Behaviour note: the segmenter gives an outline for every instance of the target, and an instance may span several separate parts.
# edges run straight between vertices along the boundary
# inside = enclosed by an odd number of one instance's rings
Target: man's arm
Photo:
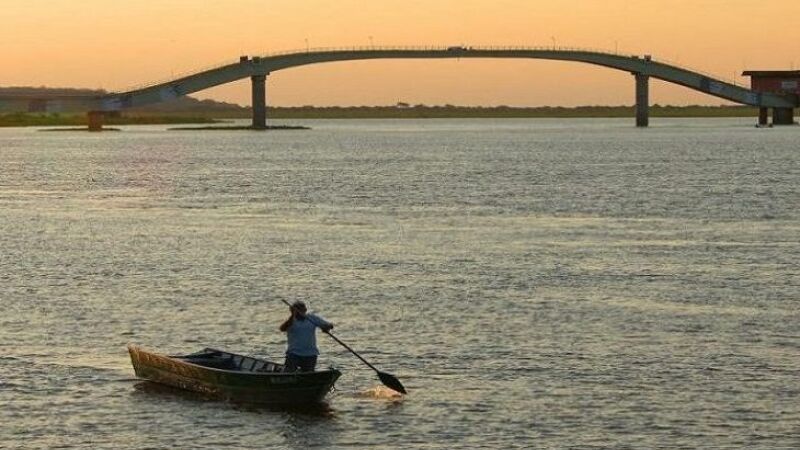
[[[281,332],[286,332],[291,325],[292,325],[294,319],[294,315],[290,315],[290,316],[279,328]]]
[[[314,315],[309,315],[311,320],[313,324],[320,328],[324,332],[328,332],[334,328],[334,324],[330,323],[318,316]]]

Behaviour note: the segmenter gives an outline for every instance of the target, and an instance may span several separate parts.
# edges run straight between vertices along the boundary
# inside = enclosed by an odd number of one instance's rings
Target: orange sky
[[[743,83],[738,76],[743,69],[800,69],[800,1],[796,0],[398,0],[112,0],[0,0],[0,86],[30,85],[93,87],[118,90],[234,59],[239,55],[304,48],[321,46],[384,45],[553,45],[599,48],[651,55]],[[339,105],[392,104],[398,101],[432,104],[541,106],[546,105],[633,104],[633,81],[630,74],[571,62],[509,60],[462,60],[420,61],[399,60],[331,63],[282,71],[269,76],[268,101],[275,105]],[[721,100],[654,80],[651,93],[652,103],[685,104],[689,103],[720,104]],[[249,82],[243,81],[201,92],[196,96],[249,104]]]

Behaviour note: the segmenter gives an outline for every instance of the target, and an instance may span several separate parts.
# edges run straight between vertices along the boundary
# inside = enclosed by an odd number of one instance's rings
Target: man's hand
[[[320,325],[320,328],[323,332],[328,333],[334,328],[333,324],[327,324],[325,325]]]
[[[286,332],[288,329],[292,324],[294,320],[294,315],[290,315],[290,316],[278,329],[282,332]]]

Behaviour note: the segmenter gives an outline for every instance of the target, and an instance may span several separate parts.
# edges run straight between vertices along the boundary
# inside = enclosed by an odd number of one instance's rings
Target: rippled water
[[[177,132],[158,127],[131,127],[118,134],[47,133],[18,129],[0,129],[0,448],[247,448],[366,447],[377,448],[578,447],[800,447],[800,242],[800,128],[754,129],[751,120],[658,120],[654,128],[638,131],[626,120],[319,121],[310,132]],[[285,345],[277,328],[287,314],[279,299],[305,299],[312,309],[337,324],[338,335],[380,368],[397,376],[411,392],[404,400],[385,395],[372,371],[322,335],[322,366],[335,365],[344,371],[325,415],[267,411],[207,400],[135,381],[124,346],[130,341],[164,352],[192,351],[207,345],[280,359]]]

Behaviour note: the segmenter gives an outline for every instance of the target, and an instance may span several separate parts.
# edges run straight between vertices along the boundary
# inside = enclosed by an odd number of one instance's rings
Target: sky
[[[646,55],[741,83],[748,83],[740,74],[743,69],[800,69],[800,0],[787,0],[371,0],[0,0],[0,86],[85,87],[119,91],[238,59],[238,55],[254,55],[310,47],[389,45],[518,45],[583,47]],[[634,84],[631,74],[579,63],[536,60],[447,60],[383,60],[318,64],[276,72],[268,78],[268,102],[273,106],[326,105],[390,105],[400,101],[415,104],[542,106],[610,105],[633,104]],[[655,80],[651,84],[651,102],[661,104],[724,104],[722,100]],[[197,93],[195,97],[250,104],[249,79]]]

